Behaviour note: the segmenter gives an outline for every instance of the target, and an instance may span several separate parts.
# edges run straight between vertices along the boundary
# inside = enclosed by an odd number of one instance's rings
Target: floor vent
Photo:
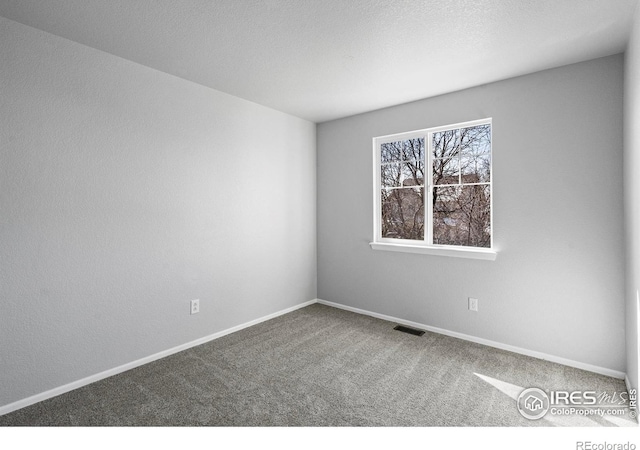
[[[394,326],[394,330],[397,330],[406,333],[418,336],[420,336],[424,335],[425,331],[400,325]]]

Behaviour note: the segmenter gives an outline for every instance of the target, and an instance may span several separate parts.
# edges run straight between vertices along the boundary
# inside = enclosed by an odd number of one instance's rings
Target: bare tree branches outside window
[[[427,133],[423,137],[384,143],[380,144],[380,187],[381,237],[394,239],[425,240],[425,226],[431,226],[432,244],[480,247],[491,247],[491,123]],[[425,193],[431,192],[430,205],[426,204]],[[429,150],[432,155],[426,155],[425,142],[430,142]],[[425,218],[425,206],[433,216]],[[430,175],[430,184],[424,182]]]
[[[381,176],[382,236],[390,238],[411,239],[424,239],[424,184],[425,176],[424,172],[425,146],[425,139],[423,138],[386,143],[381,145]]]
[[[486,124],[472,127],[449,130],[433,133],[432,142],[433,153],[432,160],[433,193],[432,197],[433,219],[433,244],[472,246],[477,247],[490,247],[491,243],[490,177],[491,157],[491,126]]]

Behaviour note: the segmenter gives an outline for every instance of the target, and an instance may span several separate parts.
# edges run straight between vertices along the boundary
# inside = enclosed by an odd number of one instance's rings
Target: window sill
[[[464,258],[472,259],[491,260],[495,260],[497,256],[496,250],[481,248],[454,247],[434,246],[430,246],[403,244],[390,243],[370,242],[371,249],[378,250],[411,253],[415,253]]]

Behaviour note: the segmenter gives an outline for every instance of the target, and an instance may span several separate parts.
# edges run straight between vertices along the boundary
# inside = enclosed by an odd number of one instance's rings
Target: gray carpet
[[[507,391],[529,387],[620,393],[626,390],[622,381],[433,333],[419,337],[392,330],[395,324],[318,304],[310,306],[188,350],[0,417],[0,426],[557,426],[611,426],[632,424],[627,415],[614,421],[599,417],[549,418],[533,421],[522,418]]]

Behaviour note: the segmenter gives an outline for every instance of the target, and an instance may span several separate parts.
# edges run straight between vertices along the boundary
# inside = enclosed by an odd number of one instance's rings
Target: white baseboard
[[[235,332],[313,304],[318,303],[333,307],[428,331],[453,337],[537,358],[624,380],[628,391],[631,387],[625,373],[564,358],[472,336],[390,316],[344,305],[319,299],[314,299],[268,315],[207,336],[137,360],[32,396],[0,407],[0,415],[3,415],[104,379],[171,355],[205,343]]]
[[[561,357],[514,346],[473,336],[406,320],[357,308],[319,299],[317,299],[318,303],[357,313],[404,325],[476,343],[548,361],[619,379],[625,379],[627,375],[623,372],[568,359]]]
[[[624,379],[627,392],[632,392],[630,391],[634,388],[633,387],[628,377],[628,375],[625,375]]]
[[[316,303],[318,299],[314,299],[291,307],[233,327],[204,337],[157,353],[128,363],[61,386],[0,407],[0,416],[54,397],[95,382],[132,369],[182,351],[205,343],[235,332],[310,305]]]

